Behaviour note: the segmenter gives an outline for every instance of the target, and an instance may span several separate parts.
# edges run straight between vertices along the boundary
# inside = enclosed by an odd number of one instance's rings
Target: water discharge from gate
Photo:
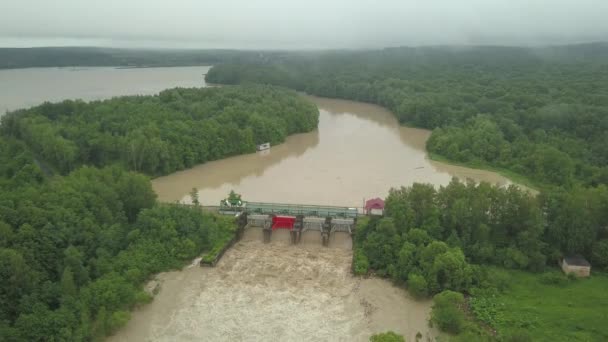
[[[300,244],[294,246],[289,244],[289,232],[285,230],[274,230],[270,244],[262,243],[262,228],[247,228],[242,240],[227,252],[215,268],[190,267],[180,272],[169,272],[157,276],[161,290],[153,302],[136,311],[128,325],[112,337],[110,341],[341,341],[367,341],[372,333],[390,330],[400,332],[413,341],[418,331],[425,337],[435,333],[429,329],[427,322],[430,310],[430,301],[415,301],[403,290],[395,287],[385,280],[356,278],[351,275],[350,268],[352,258],[351,239],[347,233],[337,233],[332,236],[329,247],[321,247],[319,231],[306,231]]]

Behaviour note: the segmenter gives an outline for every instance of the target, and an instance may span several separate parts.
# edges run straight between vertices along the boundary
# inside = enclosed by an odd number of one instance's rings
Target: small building
[[[382,216],[384,211],[385,201],[379,198],[375,198],[366,201],[364,210],[366,215],[371,215]]]
[[[590,277],[591,266],[589,262],[581,256],[576,255],[562,258],[561,267],[564,273],[568,274],[572,273],[579,277]]]
[[[266,143],[260,144],[256,146],[257,151],[262,151],[270,149],[270,143],[268,142]]]

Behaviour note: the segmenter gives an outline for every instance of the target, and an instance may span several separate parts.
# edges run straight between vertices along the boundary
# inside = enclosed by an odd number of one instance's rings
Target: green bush
[[[426,281],[424,277],[420,275],[416,274],[411,274],[408,279],[407,284],[408,291],[416,298],[422,298],[428,296],[428,286]]]
[[[397,334],[396,333],[392,331],[387,331],[389,332],[383,333],[375,334],[370,337],[370,342],[405,342],[405,338],[401,335]]]
[[[539,282],[546,285],[553,285],[562,286],[566,284],[568,280],[563,274],[555,272],[546,272],[539,277]]]
[[[431,318],[432,322],[436,324],[440,330],[448,333],[457,334],[461,332],[465,323],[465,315],[461,308],[464,303],[464,296],[460,293],[447,290],[440,293],[434,297],[434,304],[432,309]]]
[[[138,291],[135,296],[135,302],[138,304],[145,304],[150,303],[153,299],[152,295],[144,291]]]
[[[108,332],[113,332],[117,330],[121,327],[125,325],[130,319],[131,316],[129,311],[117,311],[113,313],[112,314],[108,319],[107,326]]]
[[[353,271],[355,275],[364,275],[368,273],[369,266],[369,262],[366,256],[361,249],[356,249],[354,253],[354,260]]]

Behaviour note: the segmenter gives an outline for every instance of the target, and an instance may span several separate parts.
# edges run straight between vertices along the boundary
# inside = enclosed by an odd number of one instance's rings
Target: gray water
[[[200,87],[205,86],[204,77],[210,67],[203,66],[199,67],[141,68],[122,69],[109,67],[71,68],[41,68],[0,70],[0,117],[7,111],[29,107],[40,104],[46,101],[55,102],[67,99],[97,100],[124,95],[148,95],[157,93],[164,89],[175,87]]]

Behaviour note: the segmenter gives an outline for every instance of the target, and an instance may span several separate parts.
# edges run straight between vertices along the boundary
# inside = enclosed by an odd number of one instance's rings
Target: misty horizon
[[[567,0],[548,1],[544,0],[471,0],[458,2],[439,0],[423,2],[411,0],[397,1],[389,0],[380,5],[368,0],[352,1],[341,0],[327,1],[314,0],[286,3],[275,0],[265,0],[254,3],[238,0],[204,4],[193,0],[183,0],[172,4],[154,0],[134,0],[127,2],[111,0],[100,3],[82,1],[60,0],[52,2],[31,0],[0,4],[0,47],[82,46],[133,48],[226,49],[360,49],[399,46],[458,45],[494,45],[519,46],[557,45],[605,41],[608,36],[608,2],[599,0],[582,0],[575,3]]]

